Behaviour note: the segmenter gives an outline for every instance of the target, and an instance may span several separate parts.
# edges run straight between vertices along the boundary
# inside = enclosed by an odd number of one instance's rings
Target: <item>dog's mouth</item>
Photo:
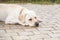
[[[25,25],[25,27],[28,27],[30,25]]]
[[[27,25],[24,26],[26,27],[39,27],[39,24],[37,24],[33,26]]]
[[[36,25],[32,26],[28,25],[23,25],[26,27],[40,27],[38,26],[34,26]]]
[[[36,22],[32,25],[23,25],[26,27],[39,27],[39,25],[42,21],[38,22]]]

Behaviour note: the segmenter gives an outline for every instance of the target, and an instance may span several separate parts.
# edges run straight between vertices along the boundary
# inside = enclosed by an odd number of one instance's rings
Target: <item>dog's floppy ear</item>
[[[25,19],[25,14],[20,14],[19,16],[19,20],[22,21],[26,20]]]
[[[21,9],[19,16],[19,20],[22,21],[24,21],[25,17],[25,13],[24,12],[23,13],[24,9],[25,8]]]

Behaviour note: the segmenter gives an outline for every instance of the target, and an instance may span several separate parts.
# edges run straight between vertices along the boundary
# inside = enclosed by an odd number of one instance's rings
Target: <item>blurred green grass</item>
[[[0,3],[29,3],[40,4],[55,4],[53,3],[57,4],[60,4],[60,0],[0,0]]]

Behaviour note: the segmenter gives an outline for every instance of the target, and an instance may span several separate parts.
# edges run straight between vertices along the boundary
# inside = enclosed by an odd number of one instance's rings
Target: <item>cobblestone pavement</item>
[[[0,22],[0,40],[60,40],[60,5],[44,5],[30,4],[24,4],[26,5],[21,5],[29,9],[33,10],[37,12],[37,14],[42,21],[42,24],[41,22],[39,27],[26,27],[19,25],[5,25],[4,22]]]

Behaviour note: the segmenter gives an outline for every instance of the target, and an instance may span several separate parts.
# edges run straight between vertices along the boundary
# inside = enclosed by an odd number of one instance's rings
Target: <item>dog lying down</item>
[[[26,8],[19,6],[21,5],[13,4],[0,4],[0,21],[4,21],[6,25],[7,24],[16,24],[17,23],[23,25],[35,26],[39,26],[39,21],[40,21],[38,17],[37,19],[37,16],[34,11],[30,10],[29,10]]]

